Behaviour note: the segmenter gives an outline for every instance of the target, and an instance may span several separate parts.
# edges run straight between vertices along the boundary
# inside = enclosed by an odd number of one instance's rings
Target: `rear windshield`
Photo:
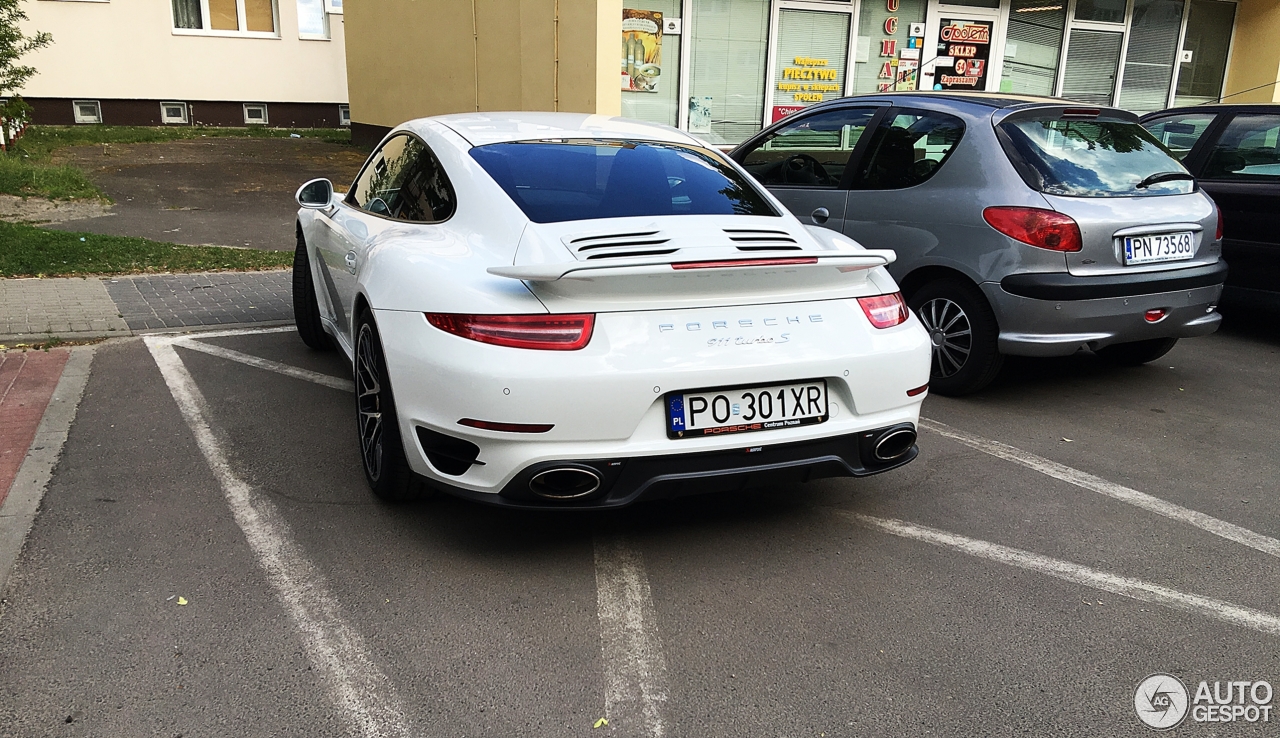
[[[542,141],[494,144],[471,148],[471,155],[533,222],[541,223],[635,216],[733,214],[777,216],[777,212],[753,186],[715,155],[695,148],[656,142],[587,140],[583,141]]]
[[[1166,179],[1155,175],[1186,174],[1187,170],[1138,123],[1113,120],[1063,120],[1056,117],[1018,118],[1001,123],[998,128],[1002,146],[1029,186],[1047,194],[1083,197],[1147,196],[1190,193],[1196,189],[1192,179]]]

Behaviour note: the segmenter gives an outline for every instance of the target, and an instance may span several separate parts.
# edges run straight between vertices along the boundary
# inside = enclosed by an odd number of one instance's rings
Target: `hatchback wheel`
[[[371,489],[378,497],[391,502],[401,502],[418,497],[418,484],[406,460],[391,388],[387,375],[384,356],[379,336],[370,311],[364,310],[359,317],[354,369],[357,405],[357,427],[362,461],[366,479]]]
[[[957,396],[975,392],[987,386],[996,377],[1004,360],[997,348],[998,326],[993,313],[980,291],[972,285],[953,279],[944,279],[928,283],[914,292],[908,302],[930,335],[932,350],[930,390],[942,395]]]
[[[1170,351],[1177,342],[1178,338],[1162,338],[1134,342],[1115,344],[1098,349],[1095,353],[1100,357],[1110,363],[1120,366],[1136,366],[1156,360]]]
[[[292,276],[292,287],[295,322],[298,332],[304,343],[312,349],[321,350],[328,350],[332,348],[331,340],[323,328],[306,243],[300,231],[297,236]]]

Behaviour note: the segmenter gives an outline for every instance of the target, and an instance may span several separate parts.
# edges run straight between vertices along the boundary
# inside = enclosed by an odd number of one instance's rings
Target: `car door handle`
[[[826,207],[820,207],[812,211],[811,216],[813,222],[820,225],[825,224],[830,217],[830,213]]]
[[[354,250],[348,252],[345,256],[345,260],[348,271],[354,275],[356,272],[356,253]]]

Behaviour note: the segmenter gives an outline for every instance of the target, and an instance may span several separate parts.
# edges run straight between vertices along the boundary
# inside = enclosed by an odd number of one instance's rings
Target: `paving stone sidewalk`
[[[126,335],[169,329],[292,321],[291,272],[287,270],[259,272],[229,272],[128,276],[95,278],[0,279],[0,344],[42,342],[54,337],[69,340]]]

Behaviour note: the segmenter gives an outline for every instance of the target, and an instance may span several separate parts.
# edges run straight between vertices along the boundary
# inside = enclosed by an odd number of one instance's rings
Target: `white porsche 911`
[[[883,266],[895,259],[892,250],[869,250],[830,230],[803,225],[731,160],[682,131],[622,119],[578,114],[457,114],[413,121],[394,129],[372,154],[347,194],[335,194],[329,180],[314,180],[301,187],[293,286],[297,328],[306,345],[322,350],[336,343],[354,363],[359,444],[367,481],[377,495],[394,501],[412,495],[420,480],[464,497],[514,507],[618,507],[638,500],[834,476],[862,476],[893,469],[916,458],[916,425],[930,370],[930,340]]]

